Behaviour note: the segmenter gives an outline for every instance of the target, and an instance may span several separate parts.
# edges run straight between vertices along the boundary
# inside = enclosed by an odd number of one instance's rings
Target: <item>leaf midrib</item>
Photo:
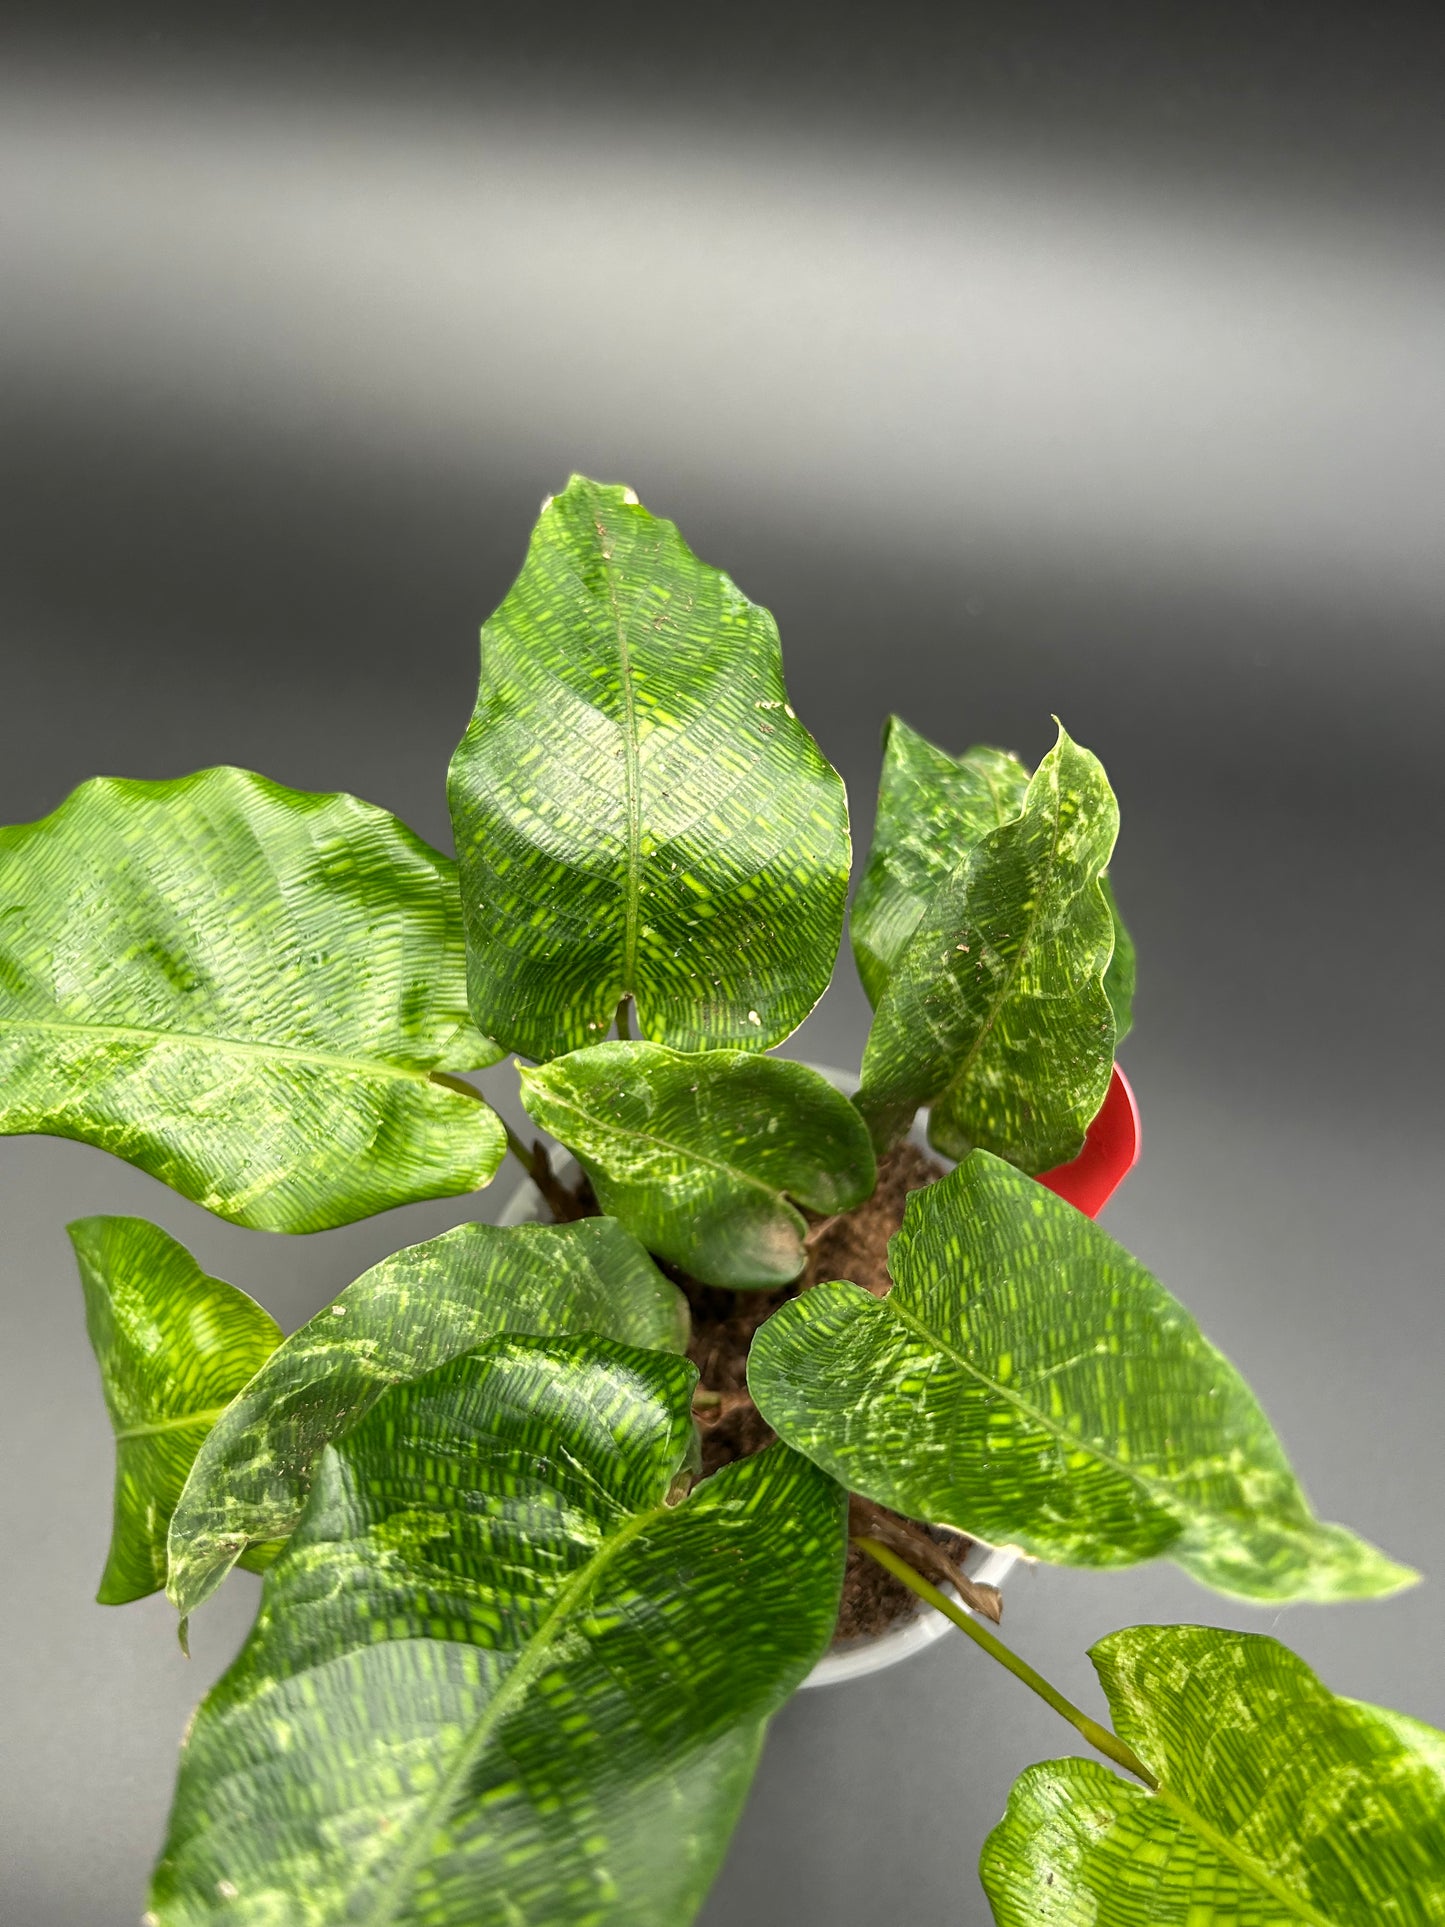
[[[629,1127],[598,1116],[577,1103],[557,1095],[550,1087],[542,1085],[551,1100],[561,1109],[611,1135],[636,1139],[682,1158],[708,1167],[762,1192],[778,1208],[788,1210],[786,1191],[726,1161],[636,1127]],[[541,1082],[534,1074],[533,1082]]]
[[[885,958],[866,936],[861,938],[885,970],[885,994],[902,956],[918,932],[932,895],[952,882],[972,859],[980,843],[997,830],[1018,820],[1018,814],[1005,815],[1002,794],[993,774],[982,765],[966,757],[959,759],[955,767],[976,769],[987,791],[995,822],[975,838],[958,864],[938,878],[932,875],[930,861],[935,838],[921,837],[924,848],[914,871],[907,875],[897,859],[900,854],[911,858],[916,855],[905,832],[882,856],[882,865],[896,885],[916,900],[918,907],[912,923],[894,944],[891,959]],[[859,906],[855,902],[853,915],[856,924]]]
[[[635,996],[637,929],[640,901],[641,837],[640,763],[630,648],[618,596],[608,532],[598,514],[593,517],[616,636],[624,711],[622,722],[624,750],[624,802],[627,829],[622,976],[622,994]]]
[[[524,1696],[552,1649],[559,1631],[578,1605],[590,1594],[596,1582],[616,1555],[649,1526],[668,1516],[668,1508],[661,1504],[634,1516],[589,1559],[567,1585],[477,1720],[469,1736],[422,1812],[412,1821],[413,1839],[380,1890],[372,1909],[358,1920],[358,1927],[385,1927],[401,1918],[397,1910],[406,1886],[422,1865],[438,1826],[442,1824],[457,1794],[505,1714]]]
[[[199,1425],[214,1426],[229,1407],[230,1401],[220,1405],[170,1417],[152,1420],[116,1429],[114,1435],[117,1442],[164,1434]]]
[[[1052,780],[1053,830],[1047,861],[1035,901],[1035,908],[989,1014],[959,1067],[935,1101],[941,1103],[957,1091],[966,1079],[1011,995],[1025,959],[1031,949],[1043,911],[1043,900],[1052,881],[1057,861],[1061,831],[1062,805],[1059,769],[1056,762]],[[989,833],[990,837],[1025,820],[1027,813],[1026,806],[1017,818]],[[975,858],[989,838],[985,837],[974,849]]]
[[[1342,1927],[1341,1923],[1318,1911],[1308,1902],[1286,1888],[1224,1835],[1214,1828],[1192,1805],[1161,1782],[1157,1788],[1143,1797],[1157,1799],[1212,1849],[1251,1879],[1266,1893],[1311,1927]]]
[[[994,1392],[1059,1442],[1087,1452],[1131,1483],[1143,1490],[1182,1531],[1184,1524],[1165,1496],[1168,1490],[1142,1475],[1138,1468],[1119,1461],[1096,1444],[1064,1429],[1015,1391],[996,1381],[899,1301],[899,1288],[885,1299],[875,1301],[916,1332],[989,1391]],[[898,1285],[906,1291],[906,1284],[900,1280]]]
[[[131,1039],[158,1044],[183,1044],[220,1055],[254,1056],[308,1064],[358,1074],[426,1084],[439,1082],[430,1071],[399,1065],[385,1059],[365,1059],[293,1045],[237,1039],[220,1034],[111,1023],[71,1022],[54,1019],[0,1016],[0,1029],[67,1035],[81,1034],[97,1038]],[[459,1088],[449,1083],[444,1088]]]

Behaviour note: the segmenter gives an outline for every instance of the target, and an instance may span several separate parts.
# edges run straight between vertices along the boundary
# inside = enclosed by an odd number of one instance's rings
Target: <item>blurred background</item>
[[[847,780],[865,848],[883,717],[894,709],[950,749],[995,740],[1036,761],[1061,717],[1110,769],[1124,818],[1113,876],[1142,957],[1137,1029],[1122,1053],[1145,1114],[1145,1159],[1105,1220],[1184,1300],[1260,1391],[1317,1505],[1423,1569],[1426,1583],[1391,1603],[1255,1614],[1162,1567],[1104,1577],[1033,1568],[1009,1583],[1005,1629],[1017,1648],[1092,1709],[1089,1640],[1129,1622],[1187,1619],[1279,1632],[1337,1688],[1445,1724],[1440,990],[1445,436],[1445,29],[1438,9],[1079,6],[669,9],[614,0],[608,8],[252,7],[4,10],[0,66],[0,458],[4,471],[0,821],[37,818],[93,772],[160,777],[227,760],[301,787],[354,789],[449,848],[443,774],[475,692],[476,630],[518,569],[538,501],[576,469],[629,484],[779,617],[794,702]],[[199,1617],[187,1666],[162,1600],[110,1612],[91,1603],[108,1533],[111,1446],[63,1223],[98,1210],[150,1215],[292,1327],[380,1255],[476,1213],[463,1199],[296,1241],[234,1230],[84,1146],[23,1138],[0,1143],[1,1916],[26,1927],[117,1927],[139,1916],[187,1710],[243,1638],[256,1586],[243,1574]],[[780,1716],[706,1927],[985,1923],[975,1858],[1023,1764],[1071,1751],[1069,1730],[956,1636],[892,1673],[799,1698]],[[850,961],[790,1050],[856,1065],[867,1011]]]

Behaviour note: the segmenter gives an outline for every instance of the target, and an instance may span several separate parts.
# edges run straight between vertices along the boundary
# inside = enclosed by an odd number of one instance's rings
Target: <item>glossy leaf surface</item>
[[[677,1503],[677,1480],[694,1453],[689,1363],[594,1338],[547,1341],[509,1337],[393,1391],[323,1459],[302,1525],[268,1575],[256,1628],[238,1660],[203,1704],[189,1738],[151,1905],[160,1927],[336,1927],[422,1927],[683,1927],[709,1885],[748,1786],[764,1723],[827,1646],[836,1614],[844,1552],[843,1494],[805,1462],[780,1447],[728,1467]]]
[[[1115,1018],[1116,1047],[1131,1031],[1133,1023],[1133,1002],[1137,984],[1137,957],[1135,945],[1121,917],[1110,877],[1103,875],[1100,882],[1113,925],[1114,947],[1103,980],[1103,986]]]
[[[650,1349],[682,1352],[690,1330],[685,1301],[632,1236],[610,1219],[594,1218],[569,1225],[463,1226],[397,1253],[367,1271],[280,1347],[207,1438],[176,1509],[170,1537],[170,1596],[184,1617],[211,1593],[246,1549],[289,1536],[300,1516],[321,1450],[395,1384],[414,1379],[496,1334],[590,1332]]]
[[[959,871],[935,893],[892,974],[868,1036],[857,1100],[880,1151],[905,1135],[920,1104],[930,1104],[930,1141],[945,1155],[960,1158],[977,1145],[1031,1172],[1045,1171],[1075,1156],[1108,1088],[1115,1040],[1114,1017],[1102,982],[1113,944],[1113,924],[1099,881],[1116,839],[1118,809],[1100,764],[1061,730],[1058,742],[1030,781],[1021,815],[981,839]]]
[[[1009,752],[981,746],[956,759],[930,742],[895,715],[886,726],[877,810],[868,861],[850,912],[851,942],[864,989],[875,1008],[938,888],[953,874],[982,837],[1021,814],[1029,779],[1027,768]]]
[[[747,1288],[787,1283],[803,1269],[805,1220],[789,1199],[825,1214],[850,1208],[871,1194],[877,1171],[868,1132],[854,1106],[816,1071],[801,1063],[737,1052],[678,1053],[654,1044],[611,1041],[522,1073],[522,1100],[533,1119],[573,1151],[592,1180],[599,1202],[653,1250],[707,1284]]]
[[[1162,1782],[1156,1795],[1090,1761],[1070,1758],[1034,1767],[1019,1778],[1004,1819],[985,1843],[980,1870],[999,1927],[1335,1927],[1439,1927],[1445,1916],[1445,1735],[1391,1713],[1331,1695],[1299,1658],[1271,1638],[1193,1626],[1142,1626],[1111,1635],[1091,1651],[1113,1711],[1115,1728]]]
[[[1147,1270],[1080,1212],[982,1151],[937,1183],[912,1194],[888,1255],[894,1290],[881,1301],[852,1284],[822,1284],[782,1306],[757,1333],[749,1359],[749,1389],[773,1429],[851,1489],[901,1512],[1060,1564],[1112,1568],[1163,1555],[1222,1592],[1262,1600],[1366,1598],[1394,1591],[1415,1577],[1345,1529],[1315,1520],[1268,1421],[1242,1378]]]
[[[88,1141],[128,1160],[224,1218],[252,1227],[297,1232],[341,1224],[403,1202],[468,1191],[488,1182],[506,1149],[500,1120],[478,1099],[431,1076],[480,1067],[498,1056],[467,1015],[456,869],[385,812],[347,796],[293,792],[241,771],[222,767],[165,783],[98,779],[83,785],[40,823],[0,830],[0,1131],[45,1133]]]
[[[642,1036],[683,1049],[772,1047],[801,1023],[828,983],[837,951],[850,862],[844,787],[788,704],[775,621],[720,572],[699,561],[670,522],[653,518],[628,490],[576,478],[543,508],[520,579],[482,631],[480,691],[473,720],[452,764],[449,791],[466,906],[472,1011],[489,1036],[538,1061],[604,1039],[623,995],[633,995]]]
[[[113,1528],[109,1553],[97,1597],[102,1604],[119,1604],[148,1595],[166,1584],[167,1525],[198,1449],[224,1408],[281,1341],[281,1330],[261,1307],[240,1290],[204,1273],[186,1249],[155,1225],[134,1217],[98,1216],[76,1221],[68,1227],[80,1271],[89,1334],[116,1440]]]

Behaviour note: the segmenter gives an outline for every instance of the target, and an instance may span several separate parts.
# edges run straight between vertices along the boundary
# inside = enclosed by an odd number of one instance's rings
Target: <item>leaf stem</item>
[[[530,1146],[502,1119],[508,1149],[521,1164],[558,1223],[573,1222],[581,1215],[578,1197],[555,1175],[545,1146],[538,1140]]]
[[[440,1071],[432,1071],[426,1075],[430,1082],[469,1098],[480,1104],[485,1104],[486,1100],[480,1092],[462,1077]]]
[[[1157,1793],[1158,1781],[1135,1753],[1107,1728],[1083,1712],[986,1628],[910,1566],[907,1562],[877,1539],[860,1535],[852,1542],[925,1602],[939,1610],[997,1662],[1029,1688],[1078,1731],[1090,1745]]]
[[[905,1520],[858,1494],[849,1494],[849,1532],[854,1541],[865,1539],[878,1541],[906,1560],[912,1568],[940,1584],[951,1586],[968,1609],[997,1625],[1001,1617],[1001,1600],[998,1590],[990,1585],[980,1585],[968,1578],[921,1526]]]
[[[625,994],[620,1000],[617,1008],[615,1021],[618,1039],[622,1041],[631,1041],[631,1031],[628,1012],[629,996]]]

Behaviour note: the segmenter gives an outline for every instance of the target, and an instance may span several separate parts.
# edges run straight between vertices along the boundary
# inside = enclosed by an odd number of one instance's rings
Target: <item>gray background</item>
[[[1440,26],[1393,10],[1013,9],[803,14],[610,7],[455,25],[445,12],[239,8],[200,38],[182,14],[8,16],[0,90],[0,436],[5,472],[0,817],[32,819],[92,772],[160,776],[231,760],[305,788],[354,788],[445,845],[444,766],[472,702],[476,625],[508,587],[539,499],[575,468],[631,483],[780,618],[794,701],[847,779],[866,842],[881,721],[891,708],[954,749],[981,738],[1040,755],[1055,711],[1106,760],[1124,809],[1116,882],[1142,951],[1139,1027],[1123,1053],[1145,1111],[1146,1159],[1107,1217],[1252,1377],[1319,1505],[1420,1566],[1427,1583],[1391,1603],[1253,1614],[1159,1567],[1107,1578],[1032,1569],[1009,1584],[1007,1630],[1020,1650],[1092,1706],[1087,1642],[1119,1624],[1177,1618],[1279,1631],[1337,1687],[1445,1724],[1442,1668],[1439,747],[1445,418]],[[0,1145],[3,1578],[0,1582],[0,1914],[25,1927],[115,1927],[138,1916],[186,1711],[243,1637],[256,1587],[242,1574],[200,1618],[188,1667],[164,1605],[92,1606],[108,1526],[110,1445],[62,1225],[97,1210],[148,1214],[292,1326],[387,1250],[468,1217],[464,1199],[297,1241],[233,1230],[86,1147],[15,1139]],[[800,1699],[782,1713],[707,1921],[983,1923],[975,1854],[1024,1763],[1069,1749],[1069,1731],[956,1637],[890,1675]],[[866,1011],[850,965],[791,1049],[856,1063]]]

